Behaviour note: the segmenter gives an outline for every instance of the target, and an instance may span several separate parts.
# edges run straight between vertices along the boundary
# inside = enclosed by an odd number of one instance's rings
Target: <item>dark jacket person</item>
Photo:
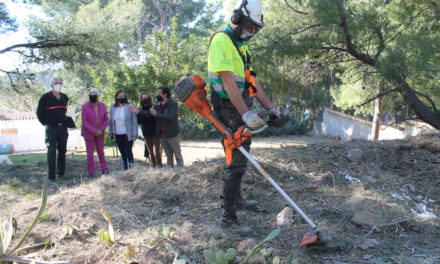
[[[145,92],[142,92],[139,99],[140,109],[133,106],[128,109],[137,114],[138,122],[140,125],[141,123],[142,133],[145,141],[145,145],[151,158],[151,160],[153,167],[157,166],[162,167],[162,163],[160,146],[159,125],[157,118],[152,115],[149,110],[153,105],[152,100],[149,94]]]
[[[52,78],[51,85],[51,91],[41,96],[38,105],[36,114],[40,123],[46,127],[46,135],[45,140],[47,151],[48,177],[50,181],[55,181],[56,177],[61,178],[65,175],[65,156],[67,145],[68,134],[66,122],[65,123],[66,117],[68,98],[61,90],[63,85],[63,78]],[[55,159],[58,162],[55,164]]]
[[[159,134],[161,137],[161,142],[164,150],[167,157],[167,164],[172,167],[174,166],[174,156],[175,156],[178,167],[183,167],[184,164],[181,152],[180,143],[180,130],[178,121],[177,104],[171,97],[171,93],[169,87],[160,87],[157,92],[157,102],[154,107],[150,108],[150,113],[158,119],[158,125]]]

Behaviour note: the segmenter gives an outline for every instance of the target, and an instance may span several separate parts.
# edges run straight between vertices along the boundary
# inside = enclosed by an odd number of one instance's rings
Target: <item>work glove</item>
[[[246,124],[248,127],[252,128],[256,128],[260,126],[266,125],[266,123],[258,114],[254,112],[248,111],[242,115],[242,119]]]
[[[270,117],[279,118],[280,118],[281,115],[279,110],[274,107],[271,107],[271,108],[267,110],[267,114],[268,113]]]

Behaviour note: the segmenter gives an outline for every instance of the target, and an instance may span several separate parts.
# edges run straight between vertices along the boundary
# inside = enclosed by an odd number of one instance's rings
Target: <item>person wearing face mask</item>
[[[264,26],[262,10],[260,0],[240,0],[237,4],[231,17],[231,23],[223,31],[217,32],[211,37],[208,54],[208,74],[211,85],[211,101],[215,112],[219,118],[228,128],[233,133],[244,124],[253,129],[267,124],[257,113],[250,110],[254,98],[266,109],[271,117],[280,117],[280,113],[273,105],[266,95],[262,86],[256,78],[256,74],[251,67],[251,56],[247,43]],[[240,190],[241,182],[246,170],[247,160],[237,148],[232,151],[232,158],[227,160],[225,168],[223,191],[223,203],[224,213],[222,217],[221,226],[226,229],[242,236],[246,236],[252,233],[252,228],[243,224],[238,221],[236,210],[241,209],[257,210],[256,200],[246,200],[242,198]],[[250,136],[242,145],[248,152],[250,149],[251,139]]]
[[[51,91],[41,96],[37,108],[36,114],[41,124],[45,126],[46,135],[45,139],[47,150],[48,177],[50,182],[54,182],[56,178],[60,178],[64,177],[65,171],[65,155],[67,147],[68,131],[67,132],[66,117],[68,99],[67,95],[61,92],[63,85],[63,79],[58,77],[51,79]]]
[[[145,141],[145,144],[150,155],[153,167],[162,167],[162,160],[160,146],[159,128],[158,121],[150,112],[149,109],[153,107],[152,100],[149,94],[145,92],[142,92],[139,99],[140,109],[133,106],[129,107],[129,110],[137,114],[139,124],[141,124],[143,136]]]
[[[123,90],[118,90],[115,95],[115,103],[111,105],[110,109],[109,132],[110,139],[115,139],[122,158],[124,171],[131,168],[134,160],[132,149],[134,142],[138,135],[138,126],[137,115],[129,110],[129,107],[134,106],[131,104],[129,104],[125,93]]]
[[[149,111],[153,116],[157,118],[158,122],[158,131],[161,138],[161,143],[163,147],[165,154],[167,158],[167,165],[174,168],[174,156],[176,160],[177,167],[183,167],[184,165],[183,157],[182,157],[180,145],[180,130],[178,120],[177,103],[171,98],[171,93],[169,87],[161,87],[157,90],[157,94],[156,96],[157,102],[155,106],[149,109]]]
[[[87,178],[94,178],[96,173],[94,159],[94,154],[95,148],[98,155],[98,159],[102,175],[103,174],[108,174],[109,170],[105,159],[104,150],[104,136],[106,128],[108,124],[108,116],[106,106],[103,102],[98,101],[100,91],[95,88],[89,89],[89,102],[84,103],[82,107],[81,118],[82,116],[82,125],[81,134],[84,138],[86,146],[87,158],[87,167],[88,173]]]

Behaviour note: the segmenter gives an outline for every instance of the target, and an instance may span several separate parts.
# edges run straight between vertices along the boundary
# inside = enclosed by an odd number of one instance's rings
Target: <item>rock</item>
[[[292,216],[293,218],[293,212],[291,208],[289,207],[285,207],[277,216],[277,225],[280,226],[284,226],[291,225],[293,222]]]
[[[368,255],[363,255],[363,259],[366,260],[371,260],[373,257],[373,255],[367,254]]]
[[[363,178],[365,182],[372,184],[376,183],[377,181],[376,179],[370,176],[367,176]]]
[[[7,155],[0,155],[0,165],[11,165],[13,164],[10,159],[9,159]]]
[[[377,213],[367,209],[362,209],[358,211],[354,211],[356,212],[350,220],[355,224],[360,225],[370,225],[372,226],[382,224],[383,220]]]
[[[375,239],[370,239],[366,238],[360,242],[357,246],[357,247],[365,250],[367,249],[374,248],[380,245],[380,243]]]
[[[247,239],[240,242],[237,247],[237,251],[240,253],[245,253],[250,249],[256,246],[257,245],[257,241],[254,239]]]
[[[421,202],[425,199],[425,197],[421,195],[417,195],[415,198],[416,201],[420,203]]]
[[[355,148],[347,151],[346,157],[351,161],[354,163],[360,163],[362,161],[363,155],[363,151],[361,149]]]

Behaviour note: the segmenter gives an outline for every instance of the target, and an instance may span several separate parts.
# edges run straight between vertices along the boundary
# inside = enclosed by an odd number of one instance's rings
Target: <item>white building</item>
[[[0,145],[5,145],[12,144],[13,146],[14,152],[27,152],[41,150],[45,150],[45,128],[38,120],[34,112],[25,112],[0,106]],[[84,149],[84,141],[80,134],[80,129],[69,130],[69,136],[67,145],[68,149],[75,149],[80,148]]]

